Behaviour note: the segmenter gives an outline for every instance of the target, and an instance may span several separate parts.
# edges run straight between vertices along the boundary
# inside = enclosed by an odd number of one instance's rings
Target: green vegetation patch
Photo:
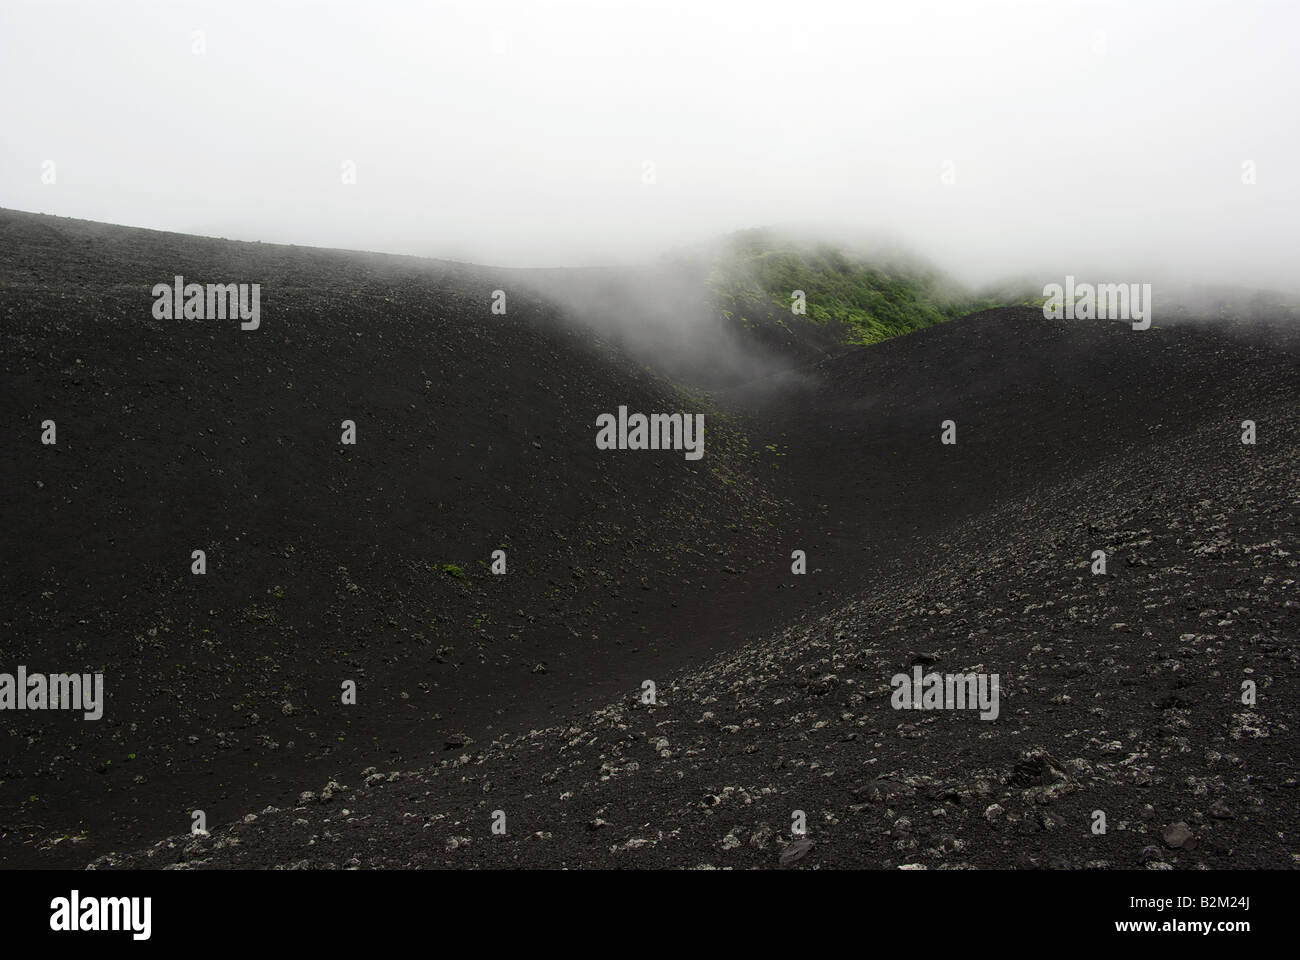
[[[758,230],[733,234],[710,276],[710,288],[733,310],[723,310],[727,316],[763,305],[776,306],[779,326],[806,322],[820,325],[840,324],[845,343],[871,344],[984,309],[1026,302],[1026,291],[1000,290],[979,295],[962,289],[934,269],[911,257],[871,258],[852,255],[828,244],[803,244],[778,239],[766,231]],[[805,294],[805,315],[790,314],[793,292],[798,290]]]

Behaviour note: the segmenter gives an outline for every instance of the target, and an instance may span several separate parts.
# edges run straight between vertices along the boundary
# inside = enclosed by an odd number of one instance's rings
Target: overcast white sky
[[[864,231],[889,230],[966,280],[1009,273],[1165,267],[1199,278],[1293,286],[1300,257],[1300,6],[1290,2],[1076,2],[655,0],[651,2],[290,2],[229,0],[214,3],[4,0],[0,8],[0,206],[232,238],[390,251],[514,265],[567,265],[642,257],[731,230],[778,222],[829,222]],[[343,162],[355,163],[356,184],[343,184]],[[1253,162],[1257,183],[1242,184],[1245,162]],[[56,182],[41,181],[52,159]]]

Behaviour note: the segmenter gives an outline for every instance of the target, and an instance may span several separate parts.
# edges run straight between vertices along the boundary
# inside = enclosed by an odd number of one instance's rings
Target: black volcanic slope
[[[108,704],[99,722],[54,712],[0,713],[0,859],[11,865],[470,865],[749,866],[791,861],[815,865],[1290,865],[1297,796],[1294,748],[1296,351],[1211,327],[1048,322],[1032,309],[993,310],[708,395],[688,366],[662,371],[590,317],[569,324],[564,299],[522,273],[404,258],[219,241],[0,211],[0,314],[3,318],[0,671],[104,671]],[[1002,716],[892,711],[888,678],[916,663],[1001,674]],[[706,456],[595,450],[594,417],[623,404],[634,410],[706,412]],[[149,289],[179,273],[196,282],[261,282],[262,328],[244,333],[234,321],[154,321]],[[204,809],[213,834],[106,857],[188,831],[192,809]],[[812,846],[787,847],[792,810],[806,811]],[[574,274],[583,303],[600,302],[602,280]],[[1162,830],[1181,820],[1195,840],[1167,847]],[[508,550],[509,574],[493,577],[485,565],[498,546]],[[790,575],[790,550],[807,550],[809,575]],[[1107,575],[1088,572],[1091,550],[1111,552]],[[644,679],[659,684],[657,707],[635,700]],[[190,574],[190,550],[208,551],[208,575]],[[358,445],[339,445],[341,420],[357,421]],[[58,422],[58,446],[39,444],[42,420]],[[1258,422],[1259,445],[1240,444],[1241,420]],[[357,681],[358,705],[339,704],[340,682]],[[1258,704],[1240,704],[1241,680],[1257,681]],[[508,315],[490,313],[493,289],[508,291]],[[944,419],[957,421],[958,444],[938,443]],[[1095,809],[1107,812],[1107,835],[1087,829]],[[506,812],[507,834],[492,835],[492,811]]]
[[[1297,761],[1296,546],[1300,515],[1294,490],[1283,498],[1300,446],[1294,427],[1259,451],[1232,451],[1213,427],[1152,446],[1147,456],[1117,458],[1029,503],[1012,504],[956,528],[935,546],[944,556],[921,577],[887,576],[853,602],[677,678],[650,707],[633,696],[546,729],[464,750],[417,772],[366,767],[347,781],[304,792],[290,808],[266,807],[207,837],[176,836],[137,853],[102,857],[91,866],[341,868],[400,867],[898,867],[911,869],[1293,867],[1300,862]],[[948,672],[997,671],[1003,683],[1000,717],[988,724],[961,713],[905,713],[891,709],[889,677],[916,664]],[[1093,576],[1084,550],[1098,544],[1112,553],[1106,576]],[[1261,416],[1280,423],[1293,409],[1277,404],[1259,407]],[[1258,684],[1257,704],[1239,703],[1242,679]],[[789,835],[793,811],[806,814],[806,837]],[[497,810],[505,813],[506,834],[491,833]],[[1107,816],[1106,833],[1092,833],[1096,810]]]

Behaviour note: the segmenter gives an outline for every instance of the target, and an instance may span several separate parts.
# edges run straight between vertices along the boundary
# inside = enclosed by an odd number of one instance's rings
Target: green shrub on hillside
[[[714,267],[710,280],[714,292],[737,309],[758,303],[772,304],[785,314],[790,311],[792,291],[802,290],[806,298],[806,316],[789,318],[818,324],[842,323],[845,342],[868,344],[904,334],[988,307],[1007,305],[1006,299],[970,294],[945,281],[936,271],[917,263],[857,258],[831,246],[804,246],[778,241],[761,231],[750,231],[731,237],[727,252]]]

